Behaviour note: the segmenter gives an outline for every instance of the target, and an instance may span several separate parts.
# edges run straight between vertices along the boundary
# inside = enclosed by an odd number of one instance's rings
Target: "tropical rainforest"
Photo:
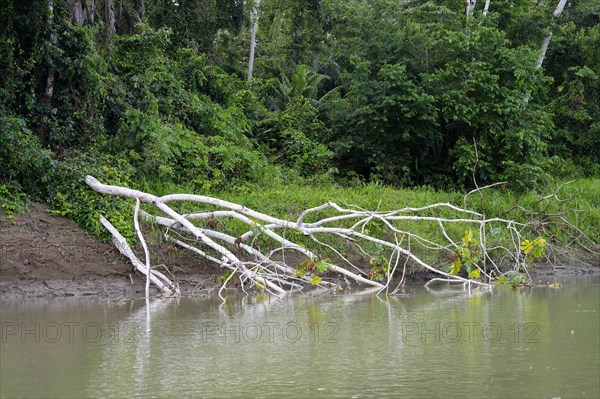
[[[31,199],[48,203],[55,212],[73,218],[91,233],[102,234],[98,213],[124,214],[114,225],[130,226],[131,204],[119,199],[100,196],[85,186],[84,177],[90,173],[104,183],[143,188],[158,194],[167,192],[222,193],[280,213],[308,196],[367,186],[376,206],[389,187],[440,193],[456,193],[503,181],[505,193],[538,193],[573,178],[586,183],[578,191],[595,211],[587,216],[588,234],[598,239],[600,178],[600,3],[596,0],[427,1],[417,0],[2,0],[0,10],[0,195],[3,208],[10,213]]]

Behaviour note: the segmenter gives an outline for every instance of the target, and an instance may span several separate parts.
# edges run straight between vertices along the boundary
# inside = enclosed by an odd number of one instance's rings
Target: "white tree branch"
[[[389,295],[390,285],[402,261],[402,276],[393,294],[402,288],[408,261],[439,276],[431,281],[460,282],[470,289],[471,285],[487,286],[501,273],[497,261],[491,256],[504,251],[503,259],[509,259],[514,265],[514,271],[519,271],[525,260],[520,247],[524,232],[531,223],[521,223],[501,218],[488,218],[483,214],[465,208],[469,195],[501,183],[479,188],[468,193],[463,200],[464,209],[448,203],[438,203],[416,208],[410,207],[389,211],[369,211],[353,205],[344,208],[331,201],[301,212],[295,222],[271,216],[235,203],[207,196],[188,194],[173,194],[160,197],[124,187],[105,185],[89,175],[85,183],[100,193],[128,197],[136,200],[134,219],[135,228],[146,255],[146,265],[137,259],[121,235],[101,216],[103,223],[115,238],[115,244],[149,280],[166,292],[174,291],[172,283],[165,277],[151,270],[148,251],[137,218],[159,224],[165,228],[165,238],[186,249],[238,274],[241,282],[250,281],[277,295],[281,295],[308,284],[314,284],[332,289],[340,289],[336,282],[323,280],[324,270],[331,271],[362,284],[373,286]],[[428,263],[415,253],[414,249],[444,252],[455,257],[462,244],[460,238],[453,238],[456,223],[478,232],[477,250],[481,255],[469,271],[477,270],[481,277],[476,279],[465,278]],[[180,215],[169,204],[181,201],[193,202],[218,209]],[[416,222],[427,224],[440,231],[440,237],[428,239],[413,233],[403,225]],[[373,269],[365,271],[355,265],[339,246],[339,242],[368,258]],[[226,219],[236,220],[249,228],[243,233],[228,234]],[[287,250],[291,250],[307,259],[296,267],[285,263]],[[303,237],[309,237],[315,246],[335,255],[335,260],[322,259],[320,251],[307,247]],[[156,206],[165,216],[155,216],[139,209],[142,202]],[[502,230],[510,243],[501,244],[494,236],[497,230]],[[539,201],[558,199],[557,191]],[[203,228],[194,224],[193,220],[205,220]],[[385,274],[385,285],[373,279],[381,276]],[[368,231],[375,227],[381,234],[376,237]],[[178,238],[170,237],[169,231],[177,231]],[[564,221],[564,213],[553,217]],[[283,261],[273,259],[280,252]],[[334,263],[338,261],[345,263],[346,268]],[[297,243],[292,237],[301,238]],[[310,216],[312,221],[304,221]]]

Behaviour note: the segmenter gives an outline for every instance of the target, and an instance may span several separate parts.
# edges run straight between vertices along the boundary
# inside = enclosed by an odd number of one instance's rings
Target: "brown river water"
[[[257,294],[231,296],[224,305],[219,298],[151,299],[147,307],[145,299],[111,302],[104,298],[0,299],[0,398],[62,398],[197,397],[284,398],[288,397],[359,398],[381,397],[442,398],[600,398],[600,275],[562,278],[557,289],[546,285],[556,280],[538,280],[532,289],[497,287],[491,292],[439,286],[430,291],[420,286],[406,287],[407,296],[387,298],[368,293],[306,295],[298,294],[284,300]]]

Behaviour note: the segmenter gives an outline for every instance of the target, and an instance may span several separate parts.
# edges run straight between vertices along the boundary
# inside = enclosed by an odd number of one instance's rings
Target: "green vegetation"
[[[556,215],[562,214],[595,243],[600,242],[600,179],[587,178],[562,186],[557,194],[562,203],[552,198],[542,199],[549,193],[553,193],[558,186],[543,188],[539,186],[540,193],[533,191],[517,195],[506,187],[494,188],[482,191],[483,198],[475,194],[468,197],[467,204],[468,208],[484,214],[489,218],[499,217],[524,223],[534,222],[523,234],[528,242],[523,251],[523,262],[532,267],[539,255],[543,254],[546,243],[554,249],[567,246],[575,253],[590,245],[589,241],[583,238],[580,232],[564,224],[557,224]],[[249,186],[219,192],[218,196],[223,199],[244,204],[251,208],[279,217],[294,220],[306,209],[320,205],[331,200],[343,206],[352,205],[364,209],[386,211],[410,206],[415,208],[432,204],[448,202],[462,206],[464,194],[457,192],[439,191],[426,186],[407,189],[397,189],[379,184],[364,184],[347,187],[322,183],[317,185],[308,184],[301,187],[290,185],[277,185],[259,189]],[[478,271],[474,264],[481,266],[480,237],[477,225],[465,223],[453,223],[445,226],[448,235],[462,246],[455,249],[456,257],[448,259],[435,251],[425,252],[416,244],[413,248],[423,260],[441,269],[458,273],[463,270],[475,278]],[[437,223],[403,221],[394,225],[402,230],[439,242],[446,241]],[[376,279],[383,279],[389,270],[389,253],[374,245],[364,249],[373,255],[371,259],[363,259],[370,264],[370,276]],[[488,233],[486,248],[503,247],[513,241],[507,231],[493,228]],[[243,224],[223,218],[222,229],[235,236],[248,230]],[[387,230],[376,221],[372,221],[365,227],[370,234],[394,241]],[[419,213],[423,216],[455,218],[460,216],[457,212],[438,210]],[[312,239],[287,232],[286,237],[309,248],[316,248]],[[322,236],[322,241],[343,251],[347,246],[343,240]],[[334,258],[335,254],[320,247],[322,259]],[[328,215],[322,212],[316,214],[307,221]],[[498,257],[502,258],[503,250],[495,250]],[[191,207],[180,211],[191,211]],[[351,220],[346,227],[353,225]],[[301,264],[299,269],[304,270]]]
[[[482,257],[477,241],[474,239],[472,230],[466,230],[462,240],[462,245],[457,246],[455,252],[452,253],[453,257],[450,270],[450,274],[457,275],[464,266],[469,278],[479,278],[480,272],[476,265],[481,261]]]
[[[156,194],[186,192],[216,195],[277,216],[296,217],[302,210],[332,200],[372,209],[395,209],[446,201],[461,205],[464,191],[505,180],[506,186],[470,195],[467,205],[480,213],[519,220],[543,219],[562,213],[597,243],[600,237],[600,11],[596,0],[577,0],[557,18],[552,17],[556,1],[492,3],[488,15],[482,15],[483,1],[468,18],[461,2],[411,0],[403,2],[384,0],[261,1],[254,76],[247,82],[251,2],[202,0],[186,1],[95,0],[61,1],[8,1],[0,11],[0,204],[8,215],[23,210],[27,200],[48,202],[56,213],[71,217],[92,234],[105,235],[97,216],[103,212],[130,241],[132,205],[125,200],[94,194],[82,181],[90,173],[104,183],[138,188]],[[540,249],[538,237],[553,245],[577,245],[579,231],[556,225],[544,225],[544,231],[533,231],[524,252],[534,257]],[[478,233],[464,234],[468,226],[455,226],[452,235],[469,238],[456,251],[452,272],[476,273]],[[550,27],[554,34],[541,69],[536,66],[542,40]],[[372,278],[383,278],[388,271],[387,259],[372,258]],[[561,187],[557,195],[569,203],[540,198],[571,178],[578,182]],[[320,260],[312,260],[299,272],[318,276]],[[425,235],[441,234],[431,228],[408,222],[407,227]],[[73,12],[76,5],[83,6],[83,14]]]

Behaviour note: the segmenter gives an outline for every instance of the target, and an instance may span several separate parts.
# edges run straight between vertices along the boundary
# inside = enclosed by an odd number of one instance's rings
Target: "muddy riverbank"
[[[87,235],[82,229],[69,219],[49,214],[47,206],[40,204],[30,204],[27,213],[16,215],[11,221],[0,209],[0,296],[15,295],[38,297],[99,295],[132,297],[144,293],[145,277],[134,271],[129,261],[119,254],[112,244]],[[208,264],[202,259],[168,246],[154,246],[153,265],[172,277],[180,286],[182,292],[189,294],[215,293],[217,277],[223,273],[218,267]],[[597,261],[594,266],[576,265],[554,267],[549,265],[537,268],[536,275],[556,275],[598,273],[600,269]],[[412,281],[424,280],[432,276],[417,272],[410,277]]]
[[[110,242],[102,242],[95,237],[90,237],[82,229],[69,219],[49,214],[47,206],[40,204],[29,204],[27,213],[15,215],[14,220],[10,220],[0,212],[0,295],[18,295],[42,297],[53,296],[79,296],[90,295],[133,296],[144,292],[145,278],[134,270],[128,260],[121,255]],[[182,289],[187,292],[197,291],[202,292],[215,287],[214,276],[219,273],[218,268],[203,264],[189,255],[169,254],[167,249],[161,258],[156,260],[157,265],[163,265],[173,271]]]

